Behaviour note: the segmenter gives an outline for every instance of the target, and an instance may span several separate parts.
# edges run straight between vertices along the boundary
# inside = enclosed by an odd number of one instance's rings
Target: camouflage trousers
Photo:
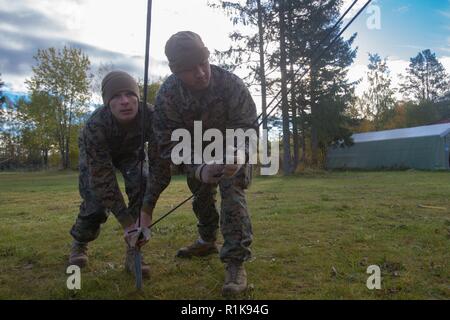
[[[204,241],[211,242],[215,241],[217,237],[217,231],[219,227],[219,215],[216,205],[217,186],[219,188],[221,196],[220,221],[220,227],[224,242],[223,246],[220,252],[220,259],[225,263],[231,260],[240,261],[247,261],[251,256],[251,251],[249,247],[252,242],[253,235],[251,222],[247,206],[245,192],[251,181],[251,165],[245,165],[232,179],[222,179],[218,184],[205,184],[200,182],[194,178],[188,178],[187,182],[190,189],[195,195],[193,199],[193,210],[198,220],[198,231],[200,236]]]
[[[94,240],[99,236],[101,224],[105,223],[109,215],[109,211],[100,204],[96,199],[93,191],[89,183],[89,175],[88,168],[82,163],[80,163],[79,186],[79,190],[82,201],[77,219],[75,223],[71,229],[70,233],[74,239],[80,242],[89,242]],[[128,199],[128,213],[132,215],[134,219],[137,219],[141,203],[141,199],[140,194],[141,190],[140,181],[140,164],[139,160],[129,160],[121,162],[117,167],[124,179],[125,185],[125,189]],[[142,193],[145,189],[147,172],[144,170],[144,175],[142,179]]]

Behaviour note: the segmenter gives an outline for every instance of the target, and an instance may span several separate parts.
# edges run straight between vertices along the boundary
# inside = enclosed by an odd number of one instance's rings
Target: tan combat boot
[[[86,243],[79,242],[75,240],[74,240],[72,244],[71,251],[69,258],[69,265],[76,265],[81,268],[85,267],[86,266],[88,262],[88,258],[87,254],[88,244]]]
[[[126,252],[125,263],[125,269],[128,273],[135,274],[135,249],[133,248],[127,248]],[[141,272],[142,270],[142,277],[146,279],[150,278],[150,269],[149,265],[145,264],[142,259]]]
[[[215,242],[204,242],[200,240],[196,240],[192,245],[185,247],[179,249],[176,256],[182,258],[190,258],[194,256],[200,257],[218,253],[218,248]]]
[[[247,274],[242,262],[228,262],[225,267],[226,271],[225,272],[225,279],[224,284],[222,290],[222,294],[225,296],[238,294],[244,292],[247,288]]]

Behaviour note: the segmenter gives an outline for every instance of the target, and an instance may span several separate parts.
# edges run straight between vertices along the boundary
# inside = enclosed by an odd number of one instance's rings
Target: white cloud
[[[450,37],[448,37],[447,40],[447,45],[444,47],[443,47],[439,49],[446,52],[450,52]],[[449,29],[450,31],[450,27],[449,25]]]
[[[26,43],[25,43],[20,39],[15,39],[17,38],[11,36],[6,33],[0,33],[0,43],[1,41],[3,47],[6,48],[19,51],[26,49],[27,47]]]
[[[438,59],[442,64],[446,70],[449,75],[450,73],[450,56],[446,56],[442,57]]]
[[[402,96],[398,91],[399,87],[400,89],[400,84],[402,81],[400,75],[404,75],[408,67],[410,62],[406,60],[397,59],[395,60],[388,60],[387,63],[388,68],[389,68],[392,81],[392,87],[396,89],[397,89],[396,98],[401,100]]]
[[[402,14],[403,13],[405,13],[409,11],[410,7],[410,5],[406,5],[404,6],[399,7],[395,9],[394,8],[394,12]]]
[[[6,91],[21,92],[26,92],[28,91],[24,82],[25,79],[21,76],[13,75],[9,75],[7,79],[4,78],[3,73],[2,75],[2,79],[5,83],[4,89],[3,88],[1,88]]]
[[[363,79],[357,86],[355,91],[356,95],[361,96],[368,88],[369,82],[368,84],[367,75],[368,69],[366,65],[356,64],[349,68],[348,79],[351,81],[355,81],[359,79]],[[390,71],[390,75],[392,80],[392,87],[398,89],[401,81],[399,74],[404,74],[410,62],[403,60],[399,59],[391,60],[387,59],[387,65]],[[401,95],[397,93],[396,98],[400,99]]]
[[[448,18],[450,18],[450,11],[446,11],[438,10],[439,13],[444,16]]]
[[[367,78],[366,76],[368,69],[366,65],[359,64],[355,64],[350,67],[348,74],[348,78],[351,82],[361,80],[361,82],[357,85],[356,90],[356,95],[361,96],[368,86]]]
[[[50,38],[83,44],[133,57],[133,63],[139,63],[142,71],[144,66],[146,21],[147,15],[147,1],[139,1],[133,0],[125,2],[121,0],[24,0],[20,1],[0,0],[0,5],[10,17],[22,17],[27,14],[37,20],[28,19],[27,28],[14,24],[14,19],[9,23],[1,23],[0,29],[17,33],[19,29],[22,36],[31,36],[39,39]],[[169,1],[153,1],[150,52],[151,58],[150,73],[164,76],[170,74],[170,69],[159,61],[166,61],[164,50],[165,43],[172,34],[184,30],[190,30],[199,33],[210,51],[228,49],[230,42],[228,34],[235,29],[223,10],[215,10],[207,6],[207,0],[173,0]],[[0,39],[12,49],[26,49],[24,43],[0,36]],[[37,48],[29,48],[30,57]],[[3,78],[11,78],[11,75],[3,74]],[[106,63],[111,61],[97,61],[93,63],[101,62]],[[112,61],[115,65],[118,61]],[[36,21],[36,25],[31,24]]]
[[[124,0],[99,0],[91,1],[83,0],[66,6],[67,1],[55,1],[61,4],[52,8],[50,4],[56,2],[51,0],[45,0],[42,10],[52,10],[60,16],[60,21],[65,24],[72,39],[84,43],[108,50],[134,56],[145,56],[145,40],[147,9],[147,1],[130,1],[128,5],[124,5]],[[152,57],[158,60],[166,60],[164,49],[165,43],[172,34],[184,30],[189,30],[199,33],[211,51],[215,49],[222,50],[226,49],[229,43],[228,34],[233,28],[231,23],[222,11],[217,11],[207,6],[207,0],[184,1],[180,0],[170,1],[153,1],[150,51]],[[170,72],[167,67],[166,73]]]

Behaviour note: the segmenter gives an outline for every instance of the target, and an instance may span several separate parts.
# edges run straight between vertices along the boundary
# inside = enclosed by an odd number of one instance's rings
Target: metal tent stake
[[[136,247],[135,250],[134,256],[135,272],[136,288],[137,290],[141,290],[142,288],[142,257],[141,252],[139,247]]]

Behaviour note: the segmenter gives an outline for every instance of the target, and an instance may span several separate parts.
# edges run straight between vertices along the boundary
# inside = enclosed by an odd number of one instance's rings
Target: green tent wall
[[[368,169],[397,168],[410,168],[432,170],[441,170],[450,169],[450,123],[432,125],[401,129],[362,133],[353,135],[354,145],[349,147],[330,147],[327,153],[327,159],[326,166],[330,169]]]

